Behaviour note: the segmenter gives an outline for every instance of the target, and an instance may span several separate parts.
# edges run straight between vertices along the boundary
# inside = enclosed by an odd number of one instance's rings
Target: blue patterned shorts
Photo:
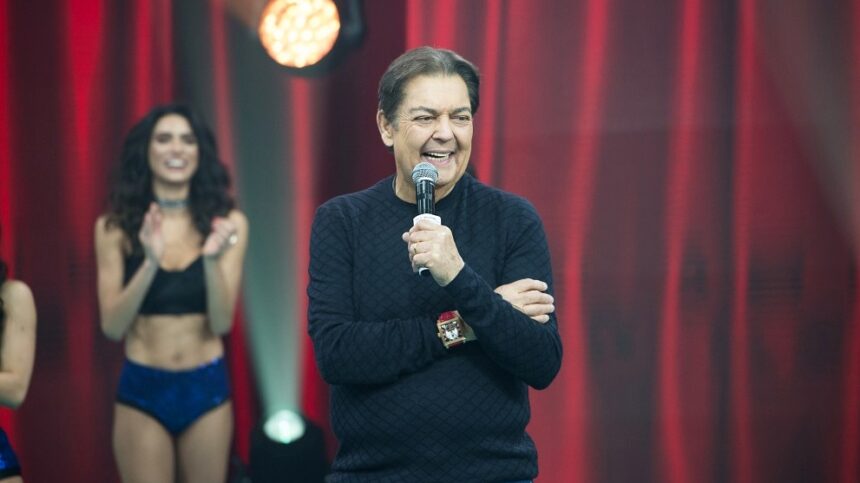
[[[138,364],[129,360],[125,360],[120,379],[116,399],[118,403],[140,410],[158,421],[174,436],[179,435],[204,414],[229,401],[230,397],[230,389],[227,368],[222,356],[214,360],[192,369],[184,370],[167,370]]]

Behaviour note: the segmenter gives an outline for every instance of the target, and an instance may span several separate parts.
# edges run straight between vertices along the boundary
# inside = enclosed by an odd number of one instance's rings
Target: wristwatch
[[[449,311],[441,314],[437,321],[437,335],[447,350],[463,343],[467,340],[465,335],[464,324],[457,311]]]

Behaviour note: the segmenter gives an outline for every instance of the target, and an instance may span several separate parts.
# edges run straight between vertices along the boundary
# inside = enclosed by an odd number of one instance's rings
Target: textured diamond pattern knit
[[[322,377],[331,385],[331,419],[340,446],[328,482],[496,482],[530,479],[537,475],[536,447],[524,430],[530,416],[527,385],[540,389],[547,387],[560,369],[562,350],[555,314],[547,324],[539,324],[512,307],[492,290],[497,286],[527,277],[545,281],[553,292],[549,253],[543,227],[533,207],[523,198],[483,185],[466,173],[447,197],[437,202],[436,212],[452,232],[465,267],[449,285],[440,288],[431,277],[420,277],[412,271],[402,233],[410,229],[417,206],[395,197],[390,176],[367,190],[334,198],[319,208],[312,227],[309,288],[309,327]],[[447,350],[436,336],[435,320],[442,312],[457,309],[479,339]]]

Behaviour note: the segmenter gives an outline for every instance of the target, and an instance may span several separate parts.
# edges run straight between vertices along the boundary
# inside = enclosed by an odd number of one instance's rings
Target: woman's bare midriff
[[[212,333],[208,326],[208,318],[202,314],[184,314],[182,315],[160,315],[138,316],[125,339],[125,350],[127,358],[139,364],[170,370],[178,370],[194,368],[224,354],[224,348],[221,338]]]

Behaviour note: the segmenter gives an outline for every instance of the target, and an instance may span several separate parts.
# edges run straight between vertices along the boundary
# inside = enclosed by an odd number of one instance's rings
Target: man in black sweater
[[[479,81],[476,67],[452,51],[422,47],[403,54],[390,65],[380,82],[377,121],[383,142],[394,152],[396,172],[364,191],[333,198],[318,209],[312,229],[309,288],[309,330],[322,376],[331,386],[331,419],[340,446],[327,482],[515,482],[530,481],[538,473],[536,447],[525,431],[530,415],[528,386],[543,390],[554,379],[561,365],[562,349],[553,305],[550,257],[542,224],[533,206],[520,197],[483,185],[467,173],[473,131],[472,120],[479,103]],[[414,167],[423,161],[433,164],[439,172],[435,187],[436,211],[442,224],[412,220],[416,212],[416,189],[410,177]],[[430,278],[415,274],[421,266],[429,270]]]

